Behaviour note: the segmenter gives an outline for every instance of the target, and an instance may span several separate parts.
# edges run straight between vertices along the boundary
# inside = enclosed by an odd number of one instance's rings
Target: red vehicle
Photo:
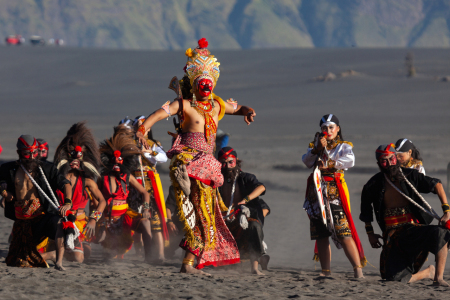
[[[6,37],[5,41],[7,45],[20,45],[24,43],[25,41],[25,39],[20,35],[8,35],[10,36]]]

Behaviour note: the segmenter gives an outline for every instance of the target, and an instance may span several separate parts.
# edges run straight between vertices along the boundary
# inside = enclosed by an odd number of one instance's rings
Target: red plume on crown
[[[115,150],[114,152],[114,156],[117,158],[121,156],[121,152],[119,150]]]
[[[205,39],[207,38],[202,38],[198,41],[198,45],[200,49],[207,48],[208,46],[209,45],[207,40]]]
[[[82,147],[80,146],[76,146],[74,150],[77,152],[82,152]]]

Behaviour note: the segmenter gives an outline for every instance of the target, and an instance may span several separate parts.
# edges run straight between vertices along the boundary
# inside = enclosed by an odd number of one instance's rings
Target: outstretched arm
[[[244,116],[244,120],[249,126],[251,122],[254,122],[254,118],[256,115],[255,111],[251,107],[239,105],[237,105],[235,110],[233,105],[227,102],[225,102],[225,113],[231,115],[242,115]]]
[[[149,147],[145,140],[144,135],[146,133],[150,130],[155,123],[160,121],[168,117],[177,114],[180,108],[179,101],[173,101],[173,102],[169,104],[167,108],[170,113],[170,115],[169,114],[165,109],[161,108],[155,111],[147,117],[143,124],[141,126],[136,133],[136,137],[138,138],[140,143],[146,148],[148,149]]]

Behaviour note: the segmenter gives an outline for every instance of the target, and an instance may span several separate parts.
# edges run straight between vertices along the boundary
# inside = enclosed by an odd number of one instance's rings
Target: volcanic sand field
[[[107,298],[188,299],[323,298],[327,299],[400,298],[413,297],[417,299],[441,298],[449,294],[444,288],[431,287],[431,280],[410,285],[381,281],[378,269],[380,251],[371,248],[365,233],[364,224],[358,220],[360,196],[363,185],[377,170],[373,153],[378,145],[393,142],[400,138],[410,138],[421,151],[428,176],[441,178],[446,189],[446,169],[449,162],[449,102],[450,83],[439,80],[450,73],[450,51],[435,49],[414,49],[416,77],[407,80],[404,59],[409,49],[294,49],[286,50],[212,51],[221,64],[221,74],[215,93],[225,99],[232,98],[257,110],[256,123],[246,127],[242,117],[225,116],[218,127],[231,134],[230,143],[244,162],[243,170],[254,174],[268,187],[264,199],[273,209],[265,224],[265,239],[271,259],[266,276],[261,278],[250,275],[248,261],[236,266],[205,269],[214,275],[210,278],[178,274],[181,259],[170,260],[167,266],[147,266],[130,251],[123,260],[107,264],[101,260],[101,247],[94,247],[93,258],[83,265],[66,262],[67,271],[61,274],[53,269],[29,269],[9,268],[0,263],[0,294],[3,299],[48,299],[52,298],[77,299]],[[181,51],[137,51],[59,48],[0,47],[1,64],[0,69],[0,143],[4,150],[0,157],[4,161],[15,159],[15,143],[20,134],[29,134],[46,139],[50,146],[50,156],[71,125],[85,119],[99,141],[110,136],[114,125],[127,116],[147,115],[175,96],[167,87],[172,76],[182,77],[186,58]],[[301,162],[301,157],[319,127],[319,119],[328,112],[339,117],[344,138],[354,144],[356,164],[345,176],[349,188],[354,220],[369,262],[377,268],[367,266],[364,270],[366,278],[358,281],[352,278],[352,269],[343,252],[332,246],[332,270],[335,279],[317,279],[321,265],[312,261],[314,242],[310,240],[308,218],[302,208],[308,171]],[[11,221],[0,215],[0,262],[4,262],[8,249],[7,241],[12,225]],[[161,141],[167,151],[170,147],[170,136],[165,132],[173,130],[172,120],[164,120],[154,126],[154,137]],[[358,74],[324,82],[311,80],[328,72],[338,74],[352,69]],[[169,188],[168,163],[159,166],[166,196]],[[427,194],[426,199],[441,213],[437,196]],[[450,263],[444,279],[450,280]],[[435,262],[431,254],[425,266]]]

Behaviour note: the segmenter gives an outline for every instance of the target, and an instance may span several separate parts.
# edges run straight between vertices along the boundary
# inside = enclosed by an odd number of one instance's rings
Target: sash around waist
[[[120,216],[127,212],[128,208],[128,204],[126,202],[125,204],[121,204],[117,205],[114,204],[112,207],[111,216],[114,217]]]
[[[385,216],[384,219],[386,227],[386,229],[390,229],[399,227],[406,224],[414,224],[414,218],[413,214],[409,213],[400,215],[392,216]]]

